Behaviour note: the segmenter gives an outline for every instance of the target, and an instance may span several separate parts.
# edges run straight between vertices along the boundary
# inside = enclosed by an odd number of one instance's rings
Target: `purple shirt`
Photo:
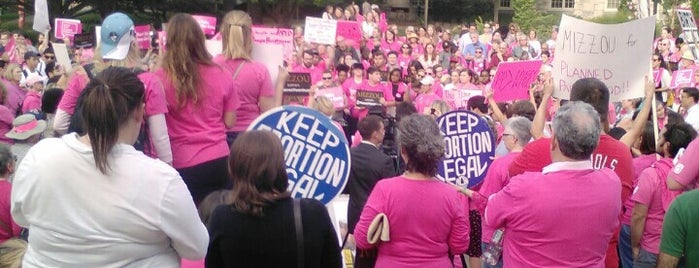
[[[363,210],[355,230],[355,237],[358,248],[366,249],[375,246],[368,243],[367,238],[367,232],[370,224],[377,214],[382,213],[387,215],[390,225],[390,241],[378,243],[378,255],[376,267],[451,267],[450,254],[459,254],[465,252],[469,243],[469,234],[470,228],[467,213],[469,205],[468,199],[452,187],[443,182],[436,180],[413,180],[400,176],[392,178],[380,180],[371,193]]]
[[[528,172],[512,178],[507,186],[489,199],[485,215],[485,222],[495,228],[504,228],[503,264],[507,267],[605,267],[605,257],[609,242],[619,224],[621,184],[617,175],[609,169],[593,170],[591,161],[558,162],[545,167],[542,173],[536,172]]]

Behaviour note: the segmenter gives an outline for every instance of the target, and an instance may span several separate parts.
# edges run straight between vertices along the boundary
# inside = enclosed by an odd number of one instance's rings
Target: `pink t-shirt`
[[[349,78],[345,80],[345,81],[342,85],[343,91],[348,101],[348,108],[352,108],[355,106],[356,102],[356,93],[358,89],[361,89],[364,84],[366,80],[364,79],[363,78],[360,82],[356,82],[354,78]]]
[[[303,73],[309,73],[311,77],[311,83],[312,85],[316,84],[321,81],[322,77],[323,69],[322,69],[317,66],[313,66],[310,68],[305,67],[303,64],[298,64],[300,65],[297,65],[292,68],[292,72]]]
[[[38,92],[31,90],[32,91],[28,91],[22,105],[22,113],[33,112],[37,112],[41,111],[41,101],[42,97],[40,92]]]
[[[362,90],[376,92],[383,92],[383,98],[387,101],[394,101],[395,99],[392,93],[392,87],[385,82],[380,82],[375,85],[371,85],[369,81],[365,80],[363,85],[357,90]],[[356,106],[356,95],[353,101],[349,102],[353,104],[352,109],[352,115],[359,120],[361,120],[369,114],[369,108],[362,108]]]
[[[634,189],[638,183],[638,179],[643,170],[651,166],[655,162],[657,161],[655,153],[650,155],[641,155],[633,159],[632,161],[634,173],[633,182]],[[625,225],[630,225],[634,202],[631,200],[631,196],[625,200],[624,205],[624,214],[622,218],[621,223]]]
[[[11,144],[15,144],[13,140],[4,135],[12,129],[13,125],[12,123],[14,119],[14,112],[4,105],[0,105],[0,143]]]
[[[383,40],[380,47],[383,53],[386,55],[391,51],[400,52],[401,50],[402,43],[401,42],[397,40],[391,43],[388,43],[384,40]]]
[[[204,92],[199,99],[199,103],[195,104],[190,102],[183,107],[178,107],[174,85],[170,81],[163,69],[158,70],[156,74],[164,82],[164,90],[168,105],[169,111],[166,115],[166,119],[173,155],[173,165],[176,169],[189,167],[212,160],[227,156],[230,150],[226,141],[226,128],[224,124],[224,113],[236,111],[239,107],[239,101],[234,89],[234,83],[231,73],[224,68],[217,65],[208,66],[199,64],[200,82],[198,88]]]
[[[12,185],[7,180],[3,179],[0,182],[0,219],[8,228],[0,228],[0,243],[4,242],[9,239],[20,235],[21,227],[15,223],[11,215],[11,191]],[[12,234],[7,233],[9,228],[12,232]]]
[[[504,228],[503,263],[505,267],[605,267],[605,256],[610,240],[619,224],[619,217],[621,206],[619,199],[621,188],[617,175],[609,169],[593,170],[589,163],[585,169],[565,168],[548,173],[528,172],[512,178],[505,188],[491,197],[487,205],[484,222],[495,228]]]
[[[675,180],[680,184],[686,187],[689,186],[688,188],[699,188],[699,165],[696,164],[697,159],[699,159],[699,139],[694,139],[688,146],[680,158],[678,163],[674,167],[672,171],[671,171]]]
[[[662,230],[663,219],[666,211],[663,207],[663,194],[669,194],[674,197],[678,196],[682,192],[678,191],[670,191],[662,180],[667,179],[658,177],[655,167],[649,167],[642,172],[638,180],[638,184],[635,188],[633,194],[630,199],[635,203],[647,205],[648,209],[642,236],[640,241],[642,249],[654,254],[659,254],[660,238]],[[664,161],[671,161],[671,159],[664,159]]]
[[[432,92],[428,93],[422,94],[417,95],[414,100],[413,104],[414,104],[416,108],[418,113],[425,113],[425,112],[435,100],[442,100],[439,96]]]
[[[470,227],[468,219],[469,200],[449,185],[437,180],[412,180],[401,176],[392,178],[380,180],[372,191],[363,210],[355,230],[355,237],[358,248],[367,249],[375,246],[368,243],[367,238],[368,227],[377,214],[382,213],[386,214],[390,224],[390,241],[378,243],[378,255],[376,267],[451,267],[449,253],[456,254],[465,252],[469,243],[469,235]]]
[[[486,200],[492,195],[503,189],[508,183],[510,178],[507,169],[509,165],[520,152],[513,152],[496,159],[492,163],[490,167],[487,171],[486,176],[477,193],[483,197],[481,200]],[[482,241],[485,242],[490,243],[492,237],[495,230],[493,227],[484,222],[482,224]],[[485,214],[486,202],[476,202],[474,198],[472,202],[481,215]]]
[[[241,68],[235,81],[236,85],[235,88],[240,102],[240,106],[236,111],[236,122],[234,127],[229,131],[240,132],[245,131],[247,128],[261,113],[259,102],[260,97],[274,97],[275,93],[270,74],[265,65],[258,62],[251,61],[247,61]],[[235,73],[235,71],[244,60],[236,59],[227,59],[222,56],[218,56],[214,61],[222,66],[226,67],[231,73]]]
[[[4,79],[0,78],[0,83],[1,81],[7,90],[6,94],[7,94],[6,100],[4,105],[8,107],[13,113],[13,115],[17,113],[19,107],[23,102],[23,101],[27,93],[17,85]]]

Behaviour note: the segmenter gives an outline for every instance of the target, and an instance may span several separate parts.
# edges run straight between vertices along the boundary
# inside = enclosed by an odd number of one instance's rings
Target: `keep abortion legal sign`
[[[315,110],[301,106],[282,106],[268,111],[258,117],[247,130],[270,130],[280,138],[283,146],[287,173],[289,178],[289,191],[294,198],[314,198],[327,205],[333,199],[341,193],[348,180],[350,168],[350,152],[347,140],[341,130],[326,116]]]

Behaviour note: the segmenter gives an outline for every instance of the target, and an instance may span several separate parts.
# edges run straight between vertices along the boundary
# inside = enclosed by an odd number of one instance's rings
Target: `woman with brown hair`
[[[284,161],[284,153],[280,139],[271,132],[257,130],[242,133],[233,143],[228,165],[233,188],[226,205],[217,207],[211,216],[209,227],[211,239],[206,259],[206,267],[284,267],[296,265],[307,268],[318,267],[341,267],[340,251],[336,233],[332,225],[326,208],[322,203],[314,199],[292,199],[287,189],[289,183]],[[297,240],[297,225],[302,231],[302,241]]]
[[[19,166],[15,175],[11,197],[13,218],[19,225],[30,229],[28,249],[24,257],[23,267],[177,267],[181,259],[201,259],[205,255],[208,236],[185,185],[176,171],[164,162],[147,157],[133,147],[143,122],[145,90],[139,78],[127,68],[111,67],[98,74],[84,89],[84,104],[81,112],[87,134],[83,136],[73,133],[57,138],[44,139],[32,147]]]
[[[191,15],[181,13],[173,15],[168,23],[169,29],[178,29],[167,33],[167,49],[163,54],[162,68],[155,73],[163,81],[165,94],[169,109],[166,119],[173,155],[173,165],[182,176],[189,189],[196,204],[213,191],[225,188],[228,183],[226,171],[226,159],[229,153],[229,149],[226,139],[226,129],[234,126],[236,117],[235,112],[239,105],[238,97],[234,90],[233,74],[213,62],[205,47],[205,37],[199,26]]]

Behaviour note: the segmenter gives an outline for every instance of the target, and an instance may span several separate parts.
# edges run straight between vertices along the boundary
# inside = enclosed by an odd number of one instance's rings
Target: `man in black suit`
[[[382,117],[374,115],[369,115],[361,120],[358,125],[358,130],[362,138],[361,144],[351,149],[351,169],[348,183],[349,193],[348,218],[348,232],[352,234],[365,204],[376,183],[381,179],[388,178],[396,176],[395,166],[391,158],[380,149],[385,134],[385,130]]]

